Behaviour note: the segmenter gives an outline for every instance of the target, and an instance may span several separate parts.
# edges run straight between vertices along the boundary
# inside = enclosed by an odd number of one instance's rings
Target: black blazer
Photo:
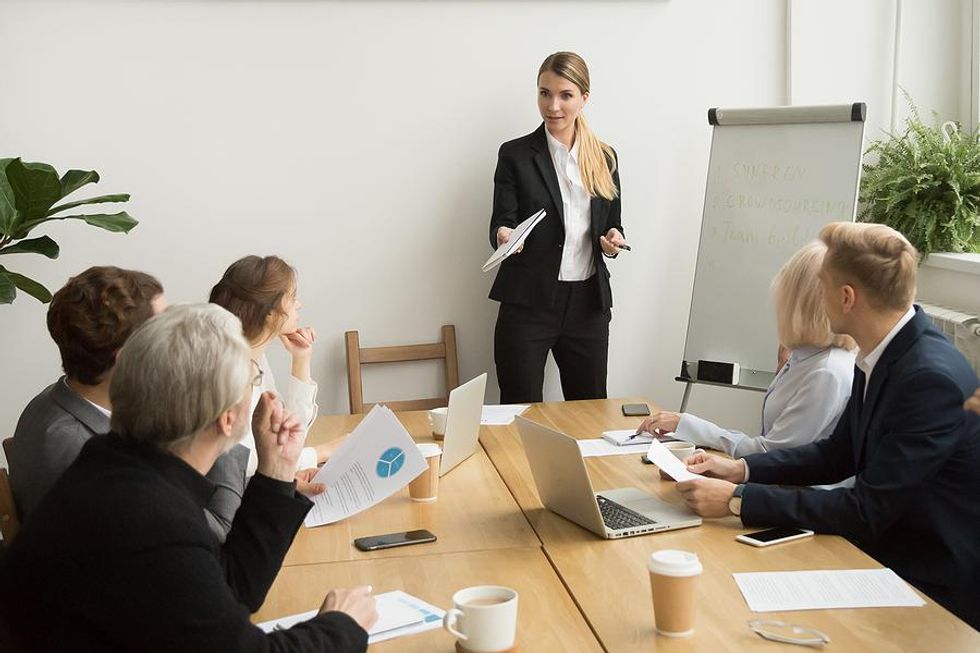
[[[563,207],[558,179],[549,151],[543,124],[531,134],[505,143],[500,147],[494,179],[493,207],[489,230],[490,247],[497,248],[496,234],[499,227],[504,226],[512,228],[541,209],[546,209],[547,216],[528,237],[521,253],[510,257],[501,264],[489,296],[492,300],[549,309],[555,302],[564,236]],[[613,305],[608,271],[598,239],[613,227],[623,232],[620,197],[612,201],[595,196],[591,201],[591,229],[593,253],[601,305],[604,311]],[[612,176],[616,187],[621,188],[618,167]]]
[[[297,651],[360,652],[366,649],[367,633],[348,615],[332,611],[283,632],[267,635],[249,622],[249,613],[260,608],[299,526],[312,504],[295,492],[295,483],[284,483],[256,474],[249,483],[225,544],[220,547],[208,528],[202,508],[215,486],[179,458],[109,434],[91,438],[27,523],[0,564],[0,651]]]
[[[961,407],[977,387],[979,381],[965,359],[917,307],[915,317],[899,331],[875,366],[865,399],[865,374],[856,368],[851,397],[831,437],[809,445],[746,456],[750,481],[743,494],[742,520],[746,525],[795,526],[842,535],[975,627],[980,629],[980,418]],[[856,474],[854,488],[807,490],[773,487],[761,484],[816,485],[837,482]]]

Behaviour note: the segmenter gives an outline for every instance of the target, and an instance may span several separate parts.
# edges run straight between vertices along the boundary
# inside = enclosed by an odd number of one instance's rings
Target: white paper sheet
[[[444,611],[402,591],[393,591],[375,596],[380,619],[369,631],[369,644],[441,627]],[[265,632],[270,633],[276,630],[284,630],[296,624],[310,619],[318,614],[318,609],[261,623],[257,625]]]
[[[428,467],[414,441],[392,412],[386,406],[375,406],[316,474],[312,482],[325,483],[327,490],[313,497],[314,506],[303,521],[308,528],[336,522],[371,507],[404,487]]]
[[[500,245],[482,267],[482,271],[486,272],[499,265],[502,261],[516,252],[520,246],[526,239],[537,224],[546,217],[546,211],[542,209],[537,212],[516,226],[511,233],[510,240],[504,244]]]
[[[616,445],[611,443],[604,439],[599,438],[597,439],[589,439],[577,440],[583,457],[591,457],[625,455],[631,454],[640,455],[645,454],[650,446],[646,443],[642,443],[634,445]]]
[[[917,607],[926,604],[896,573],[887,568],[876,569],[735,573],[733,576],[750,609],[755,612],[765,612],[822,609],[878,607]]]
[[[481,418],[481,425],[507,425],[511,424],[516,416],[524,412],[530,406],[513,404],[511,405],[484,405],[482,409]]]
[[[648,447],[647,455],[648,459],[665,473],[677,481],[684,481],[701,478],[705,478],[701,475],[692,473],[688,471],[684,463],[680,460],[658,440],[654,440]]]

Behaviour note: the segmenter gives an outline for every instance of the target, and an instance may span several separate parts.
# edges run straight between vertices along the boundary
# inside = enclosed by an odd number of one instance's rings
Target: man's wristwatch
[[[742,503],[742,496],[746,486],[745,484],[738,484],[735,488],[732,496],[729,501],[729,508],[732,513],[737,516],[740,516]]]

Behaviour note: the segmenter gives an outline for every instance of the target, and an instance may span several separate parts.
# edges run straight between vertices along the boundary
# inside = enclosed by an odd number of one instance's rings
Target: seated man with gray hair
[[[304,442],[302,426],[284,411],[275,393],[264,393],[253,416],[248,415],[256,373],[238,319],[215,304],[173,307],[139,327],[120,351],[111,383],[112,433],[91,438],[21,531],[0,565],[0,651],[118,650],[165,651],[365,651],[368,629],[378,618],[370,587],[330,591],[318,615],[285,631],[267,634],[249,622],[249,614],[260,607],[312,502],[296,492],[294,473]],[[257,445],[258,470],[246,490],[225,544],[220,547],[209,532],[202,508],[215,488],[205,475],[219,457],[240,441],[250,420]]]

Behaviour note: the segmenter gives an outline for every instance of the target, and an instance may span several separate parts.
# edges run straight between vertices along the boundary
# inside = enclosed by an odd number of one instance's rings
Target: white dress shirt
[[[318,387],[315,382],[306,383],[290,375],[289,383],[282,398],[286,409],[304,425],[304,437],[318,414],[316,399]],[[265,354],[257,361],[259,368],[263,371],[262,382],[260,386],[253,388],[251,406],[249,416],[253,414],[263,392],[276,390],[275,380]],[[245,476],[249,478],[255,474],[257,467],[257,452],[250,418],[246,434],[241,443],[249,449],[249,458]],[[316,450],[312,447],[303,447],[296,471],[317,466]]]
[[[85,401],[105,416],[111,419],[111,410],[107,409],[92,401],[87,398],[82,397]],[[62,377],[62,382],[65,386],[74,393],[78,394],[68,383],[66,377]]]
[[[550,155],[557,174],[562,202],[565,235],[559,274],[559,281],[580,281],[588,279],[595,274],[595,268],[591,238],[591,199],[582,182],[578,160],[579,142],[574,143],[571,151],[563,144],[556,139],[545,129]]]
[[[865,355],[860,355],[864,353],[859,351],[859,357],[856,364],[865,374],[864,397],[866,397],[868,386],[869,388],[872,373],[878,361],[887,347],[901,329],[914,317],[915,313],[914,307],[910,307],[894,326],[891,330],[871,352]]]
[[[683,413],[673,437],[723,451],[736,458],[780,448],[796,447],[829,437],[846,405],[852,389],[855,354],[844,349],[833,347],[802,347],[792,351],[788,360],[771,383],[764,399],[761,434],[753,437],[736,430],[728,430],[688,413]]]

